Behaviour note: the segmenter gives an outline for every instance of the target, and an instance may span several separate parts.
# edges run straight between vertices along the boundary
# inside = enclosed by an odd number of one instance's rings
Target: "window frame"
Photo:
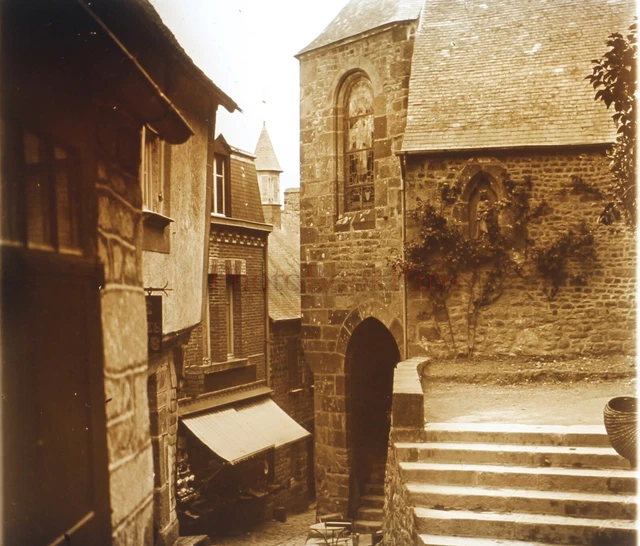
[[[230,178],[230,164],[229,157],[221,154],[214,154],[213,178],[212,199],[212,214],[223,217],[229,217],[231,213],[230,210],[230,186],[229,182]],[[221,179],[222,196],[219,195],[219,191],[218,184]],[[222,165],[222,175],[218,174],[219,165]],[[221,207],[221,213],[219,210]]]
[[[375,118],[374,105],[374,93],[371,81],[364,72],[358,72],[351,75],[343,84],[339,99],[338,116],[339,114],[338,126],[340,130],[339,137],[341,141],[339,145],[340,154],[339,171],[341,178],[340,190],[341,196],[341,208],[344,213],[356,213],[374,209],[376,205],[375,196],[375,183],[374,122]],[[350,128],[354,120],[370,118],[371,132],[370,142],[372,146],[349,149]],[[365,82],[370,93],[370,113],[349,116],[349,102],[356,87]],[[370,181],[351,183],[353,159],[359,154],[367,154],[367,177],[370,173]],[[365,205],[362,201],[360,207],[355,208],[349,198],[351,189],[364,189],[369,187],[373,188],[373,196],[370,204]]]
[[[43,133],[28,126],[2,118],[2,139],[9,148],[3,153],[2,177],[6,182],[2,188],[2,225],[0,235],[0,246],[20,248],[54,253],[59,255],[82,256],[87,253],[87,241],[84,231],[83,194],[79,169],[79,156],[75,148],[53,135]],[[31,240],[31,228],[36,217],[32,214],[34,204],[30,200],[29,176],[36,172],[43,183],[38,185],[42,228],[42,241]],[[34,138],[37,149],[38,161],[30,163],[25,156],[26,150],[26,140],[28,135]],[[68,225],[68,245],[62,242],[61,222],[65,209]],[[66,196],[61,193],[63,185],[59,175],[64,175]],[[64,157],[58,157],[58,149]]]
[[[141,162],[140,175],[142,190],[143,209],[147,211],[169,217],[168,202],[166,198],[169,194],[169,188],[167,187],[168,177],[166,171],[166,144],[154,130],[144,125],[141,132]],[[152,148],[155,144],[158,148],[157,159]],[[153,165],[157,162],[157,168]],[[155,172],[157,169],[157,176]]]
[[[234,322],[235,318],[234,307],[236,298],[235,289],[235,280],[233,276],[226,276],[225,295],[225,315],[227,354],[227,358],[231,359],[235,357],[235,333]]]

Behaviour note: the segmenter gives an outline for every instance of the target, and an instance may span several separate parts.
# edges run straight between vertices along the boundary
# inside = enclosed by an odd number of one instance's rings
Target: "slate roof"
[[[414,49],[410,86],[408,116],[402,151],[421,151],[503,147],[594,144],[612,142],[615,135],[611,115],[601,102],[594,102],[594,90],[584,78],[591,72],[591,60],[598,58],[606,51],[605,40],[614,31],[626,33],[634,12],[633,1],[626,0],[427,0],[421,16]]]
[[[261,131],[255,151],[256,161],[256,169],[259,171],[273,171],[282,172],[266,128],[266,123],[263,123],[263,127]]]
[[[299,233],[284,231],[275,227],[269,236],[268,244],[269,274],[269,314],[271,319],[275,321],[297,319],[301,317],[300,276],[300,258]]]
[[[231,197],[231,217],[255,222],[264,223],[264,218],[258,182],[255,165],[255,156],[247,152],[231,146],[229,146],[230,150],[229,170]]]
[[[416,20],[419,16],[423,0],[351,0],[317,38],[299,52],[296,56],[345,39],[382,26],[401,21]]]

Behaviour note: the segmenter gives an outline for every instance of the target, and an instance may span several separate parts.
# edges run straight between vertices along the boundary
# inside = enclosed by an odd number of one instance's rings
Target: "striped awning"
[[[246,261],[243,259],[217,258],[209,258],[209,266],[208,273],[214,275],[232,275],[234,276],[247,275]]]
[[[247,403],[182,418],[184,425],[199,439],[217,455],[230,463],[234,464],[268,449],[285,445],[307,437],[311,434],[298,424],[271,399],[267,398],[259,401]]]

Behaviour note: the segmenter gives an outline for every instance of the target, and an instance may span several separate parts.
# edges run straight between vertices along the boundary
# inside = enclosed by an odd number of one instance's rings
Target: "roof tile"
[[[299,52],[299,55],[362,33],[391,23],[412,20],[416,20],[419,16],[423,0],[351,0],[317,38]]]
[[[421,16],[413,54],[407,122],[403,152],[556,145],[581,145],[613,142],[615,133],[610,111],[594,99],[594,90],[585,78],[591,71],[591,60],[600,57],[606,50],[605,42],[609,34],[616,31],[626,33],[635,10],[631,0],[542,0],[519,2],[508,0],[427,0]]]

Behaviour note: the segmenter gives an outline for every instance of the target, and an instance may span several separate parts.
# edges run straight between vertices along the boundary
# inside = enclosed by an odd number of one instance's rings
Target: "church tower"
[[[262,204],[265,222],[280,228],[281,226],[280,177],[281,169],[276,156],[266,127],[266,123],[264,123],[255,151],[255,162],[259,183]]]

